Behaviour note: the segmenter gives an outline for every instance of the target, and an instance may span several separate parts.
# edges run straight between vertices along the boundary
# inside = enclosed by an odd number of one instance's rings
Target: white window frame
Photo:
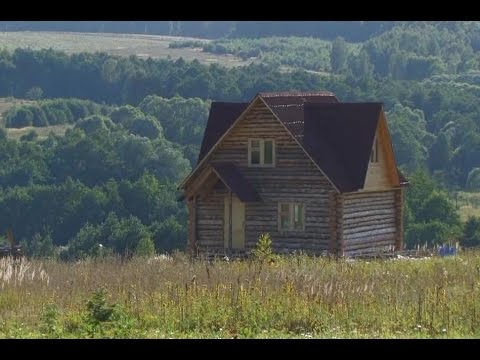
[[[278,230],[281,232],[301,232],[305,231],[305,211],[306,207],[304,203],[294,202],[278,202]],[[282,228],[281,217],[281,209],[282,205],[289,205],[289,218],[290,228]],[[301,215],[302,229],[295,229],[295,206],[301,207],[302,211]]]
[[[248,166],[251,167],[275,167],[276,159],[276,149],[275,140],[270,138],[265,139],[251,138],[249,139],[248,140]],[[260,145],[260,159],[259,164],[252,164],[251,160],[252,148],[252,141],[258,141]],[[265,142],[266,142],[271,140],[272,144],[272,163],[270,164],[265,164]]]

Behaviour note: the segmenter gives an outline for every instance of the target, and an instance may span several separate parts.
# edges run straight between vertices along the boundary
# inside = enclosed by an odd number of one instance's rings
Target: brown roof
[[[249,103],[218,102],[217,102],[212,102],[209,115],[202,142],[197,163],[199,163],[202,159],[210,150],[233,123],[247,107]]]
[[[211,165],[214,170],[217,174],[222,182],[234,193],[236,194],[239,199],[243,202],[255,202],[260,201],[260,197],[253,187],[234,164],[229,162],[224,162],[220,163],[212,163]]]
[[[367,171],[371,151],[379,117],[382,107],[381,103],[334,103],[330,104],[306,104],[304,112],[304,133],[303,146],[318,165],[341,192],[351,192],[363,188]]]

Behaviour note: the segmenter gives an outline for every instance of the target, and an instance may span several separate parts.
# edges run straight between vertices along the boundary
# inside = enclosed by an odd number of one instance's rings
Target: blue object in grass
[[[451,256],[456,255],[456,248],[453,246],[449,246],[445,245],[439,248],[439,255],[443,257],[446,256]]]

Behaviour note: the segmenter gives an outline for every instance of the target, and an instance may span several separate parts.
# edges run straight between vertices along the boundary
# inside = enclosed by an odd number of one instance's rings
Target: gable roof
[[[234,164],[230,162],[224,162],[220,163],[212,163],[211,165],[213,169],[222,182],[243,202],[255,202],[260,200],[260,197],[253,187]]]
[[[248,107],[249,103],[219,102],[212,102],[209,115],[202,142],[197,163],[199,163],[227,130],[246,108]]]
[[[383,110],[382,103],[340,103],[332,92],[266,92],[260,93],[249,103],[235,103],[213,102],[211,109],[196,168],[192,172],[183,182],[183,185],[198,168],[203,160],[218,144],[220,140],[235,123],[250,105],[254,104],[260,98],[291,134],[338,191],[342,193],[356,191],[363,188],[369,163],[370,154],[380,115]],[[398,171],[401,185],[407,182]]]

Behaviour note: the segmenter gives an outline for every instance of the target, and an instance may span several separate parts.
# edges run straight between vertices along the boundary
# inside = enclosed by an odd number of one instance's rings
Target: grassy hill
[[[135,55],[141,58],[169,58],[176,59],[182,57],[186,60],[196,59],[205,64],[218,64],[229,67],[247,65],[253,61],[243,60],[229,54],[214,54],[203,52],[198,48],[169,48],[170,43],[177,41],[196,41],[196,38],[166,36],[156,35],[122,34],[95,33],[41,32],[20,31],[22,32],[0,32],[0,47],[11,51],[17,48],[30,48],[36,50],[50,48],[68,53],[89,52],[105,52],[110,54],[126,56]]]

